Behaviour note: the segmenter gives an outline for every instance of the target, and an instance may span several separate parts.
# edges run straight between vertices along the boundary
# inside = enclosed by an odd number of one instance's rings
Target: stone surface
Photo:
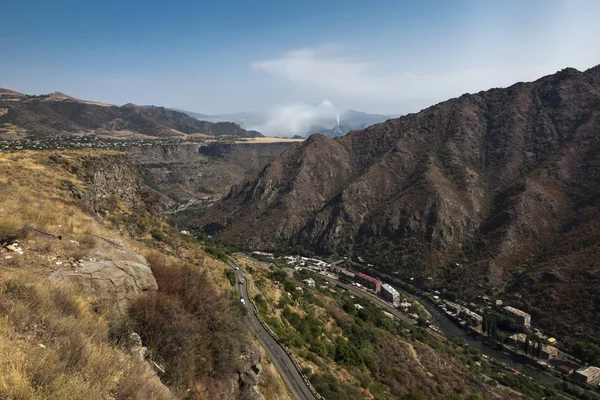
[[[241,355],[241,366],[238,371],[237,379],[241,394],[240,398],[244,400],[264,400],[264,397],[258,389],[258,376],[262,368],[261,363],[262,359],[260,351],[254,348],[249,351]]]
[[[125,307],[141,293],[158,290],[158,286],[150,268],[146,264],[145,258],[127,247],[119,240],[98,237],[95,248],[91,252],[91,256],[77,263],[57,264],[61,266],[49,277],[53,281],[73,282],[85,293],[105,300],[114,301],[121,308]]]

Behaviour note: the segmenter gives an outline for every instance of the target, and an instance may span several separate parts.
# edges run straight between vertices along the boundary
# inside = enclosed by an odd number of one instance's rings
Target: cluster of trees
[[[340,400],[359,399],[363,397],[359,389],[347,384],[341,383],[330,374],[313,374],[309,379],[319,394],[329,400]]]
[[[542,356],[543,346],[543,340],[536,335],[527,335],[524,342],[523,346],[523,350],[525,354],[530,356],[534,358],[539,358]]]
[[[488,310],[483,314],[482,329],[484,333],[486,333],[493,338],[497,340],[504,340],[506,336],[505,333],[525,333],[525,328],[517,323],[514,319],[493,310]]]
[[[581,341],[577,341],[572,347],[573,355],[578,358],[584,362],[595,365],[600,365],[600,346],[596,344]]]

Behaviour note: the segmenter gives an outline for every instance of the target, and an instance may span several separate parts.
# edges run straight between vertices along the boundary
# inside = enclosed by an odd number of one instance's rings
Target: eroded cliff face
[[[205,227],[226,241],[260,249],[299,245],[318,252],[362,255],[387,272],[396,272],[405,277],[420,277],[434,285],[446,285],[461,295],[488,292],[521,294],[534,288],[546,287],[538,272],[548,269],[560,270],[563,283],[552,282],[553,287],[535,307],[530,302],[539,295],[539,290],[524,299],[524,307],[538,310],[540,315],[559,314],[568,296],[575,295],[584,313],[570,313],[568,320],[580,321],[598,312],[599,296],[593,282],[600,278],[600,269],[595,261],[600,253],[595,219],[600,215],[600,141],[600,66],[585,72],[567,69],[530,83],[519,83],[505,89],[495,89],[446,101],[417,113],[370,127],[334,140],[316,134],[300,146],[287,151],[275,160],[255,179],[235,188],[203,217]],[[580,267],[574,269],[563,263],[564,258],[573,256],[573,250],[579,254]],[[592,278],[580,281],[581,269]]]
[[[55,162],[62,164],[81,179],[86,185],[83,191],[72,185],[68,188],[73,196],[83,200],[91,210],[98,214],[106,214],[110,209],[123,208],[130,210],[141,208],[150,211],[154,211],[157,201],[156,196],[151,193],[143,182],[139,173],[129,157],[123,153],[104,153],[97,155],[91,153],[74,158],[64,157],[57,152],[49,157]]]
[[[165,196],[173,202],[181,202],[192,200],[211,202],[222,197],[229,191],[231,187],[256,174],[269,162],[286,149],[294,145],[294,142],[267,143],[224,143],[215,142],[206,144],[186,144],[167,146],[138,147],[129,149],[129,153],[133,161],[141,171],[145,183]]]

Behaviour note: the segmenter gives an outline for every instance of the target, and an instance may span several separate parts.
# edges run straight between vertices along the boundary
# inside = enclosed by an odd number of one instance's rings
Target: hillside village
[[[485,343],[501,349],[520,361],[531,365],[561,377],[568,377],[574,381],[600,387],[600,367],[586,364],[561,349],[559,340],[546,334],[532,325],[531,315],[514,307],[505,305],[501,299],[493,300],[486,296],[480,296],[480,304],[472,302],[468,304],[459,300],[452,301],[445,299],[439,291],[429,292],[419,290],[406,283],[404,288],[409,287],[424,301],[428,301],[445,314],[450,319],[474,336],[482,339]],[[379,296],[393,307],[402,311],[415,322],[435,331],[439,331],[437,327],[417,313],[411,311],[415,300],[410,300],[399,290],[377,278],[339,266],[344,263],[348,263],[348,258],[344,257],[333,263],[316,258],[289,255],[281,258],[296,271],[306,269],[314,272],[317,276],[332,278],[345,282]],[[276,258],[273,253],[254,251],[254,255],[272,260]],[[311,278],[303,280],[307,287],[315,287],[316,281]],[[327,285],[329,281],[321,280],[321,284]],[[359,263],[366,264],[360,258]]]

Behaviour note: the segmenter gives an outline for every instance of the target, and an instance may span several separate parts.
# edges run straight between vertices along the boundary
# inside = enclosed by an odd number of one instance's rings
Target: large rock
[[[249,351],[241,355],[242,364],[238,371],[238,383],[241,394],[240,398],[243,400],[264,400],[264,397],[258,388],[258,376],[262,368],[261,363],[262,358],[259,349],[254,348]]]
[[[69,263],[53,272],[50,279],[56,281],[71,282],[75,284],[85,293],[98,298],[115,302],[121,308],[125,307],[141,293],[151,291],[156,291],[158,286],[150,268],[146,264],[145,258],[127,247],[121,242],[117,240],[98,237],[96,247],[91,251],[92,256],[74,263]]]

